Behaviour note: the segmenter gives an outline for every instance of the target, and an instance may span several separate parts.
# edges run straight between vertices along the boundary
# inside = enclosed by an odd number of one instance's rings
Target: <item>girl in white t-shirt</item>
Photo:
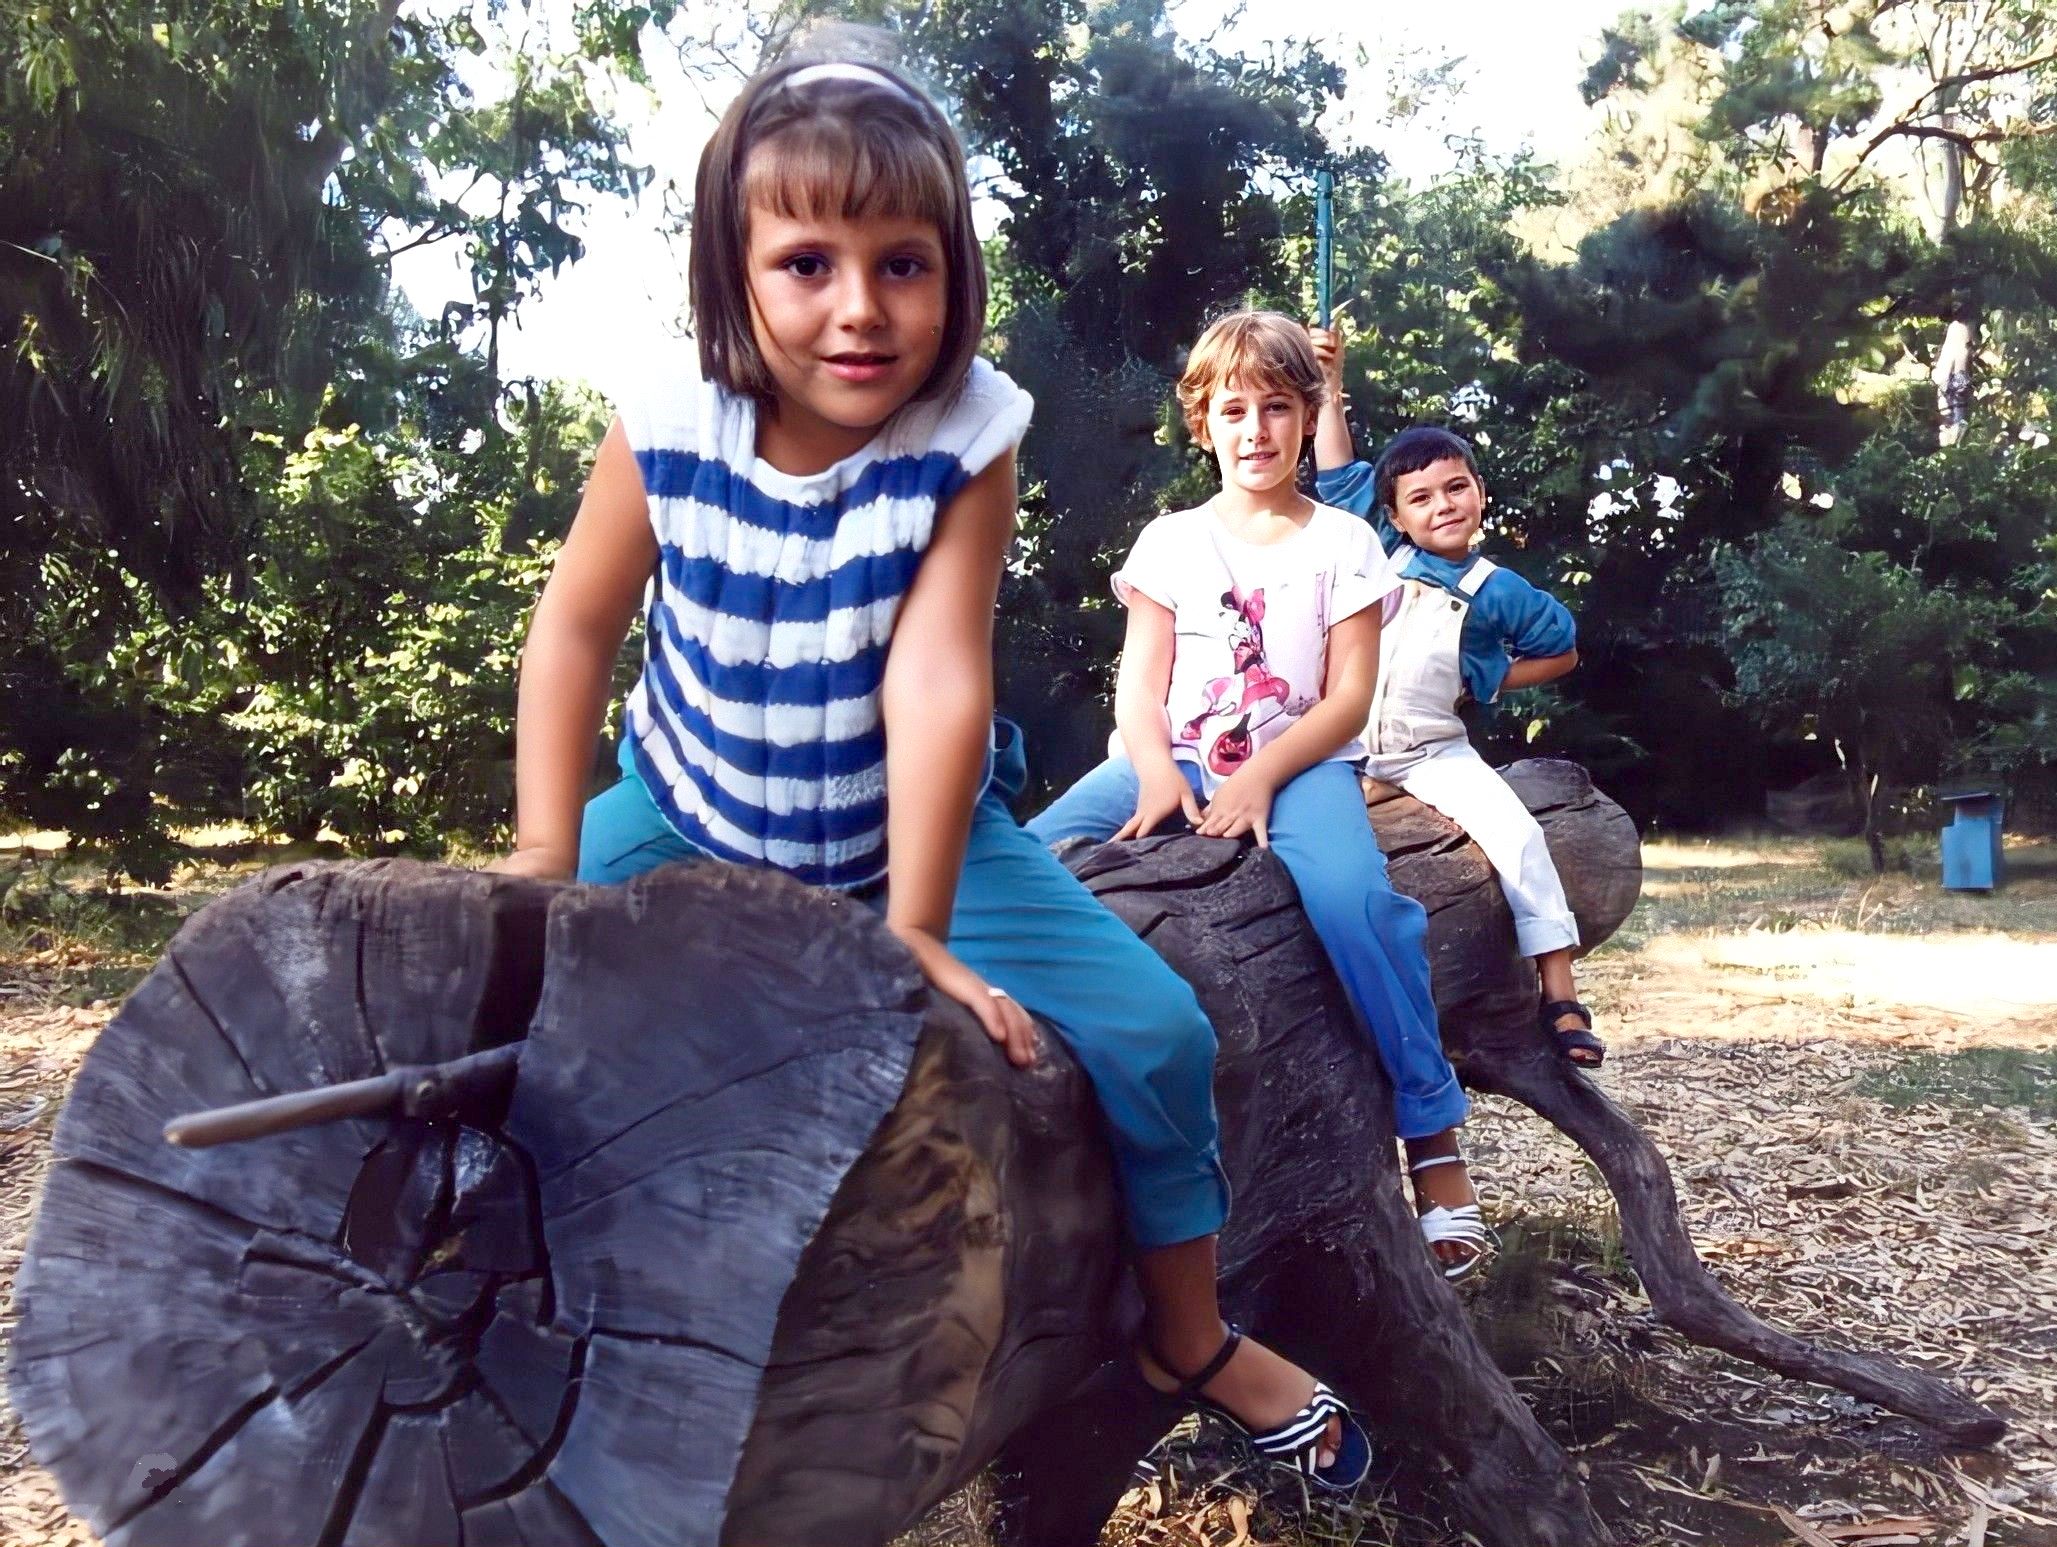
[[[1027,825],[1042,841],[1141,837],[1180,815],[1203,836],[1253,835],[1288,867],[1307,913],[1390,1074],[1426,1237],[1447,1277],[1460,1277],[1479,1262],[1490,1239],[1459,1155],[1455,1131],[1469,1103],[1441,1047],[1425,949],[1426,912],[1391,889],[1355,770],[1375,682],[1381,614],[1399,587],[1372,526],[1356,516],[1305,498],[1295,487],[1299,453],[1323,402],[1323,377],[1303,328],[1277,313],[1239,312],[1214,323],[1194,348],[1178,389],[1189,430],[1219,461],[1223,489],[1202,507],[1162,515],[1146,526],[1113,582],[1130,615],[1117,684],[1113,755]]]

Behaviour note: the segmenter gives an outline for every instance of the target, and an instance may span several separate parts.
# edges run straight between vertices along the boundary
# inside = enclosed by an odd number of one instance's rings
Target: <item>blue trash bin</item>
[[[1975,781],[1946,786],[1938,791],[1938,796],[1953,808],[1952,822],[1941,831],[1942,883],[1946,889],[1992,891],[2004,881],[2002,842],[2004,794],[1996,783]]]

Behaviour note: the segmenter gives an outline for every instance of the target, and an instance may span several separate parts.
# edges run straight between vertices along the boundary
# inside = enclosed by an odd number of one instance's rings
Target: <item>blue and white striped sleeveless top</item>
[[[641,470],[661,559],[646,600],[644,669],[627,702],[621,758],[683,838],[719,858],[788,872],[810,884],[851,889],[885,875],[885,749],[880,700],[886,653],[899,608],[929,543],[936,515],[971,478],[1020,441],[1033,406],[1028,394],[981,359],[954,397],[908,406],[872,443],[818,474],[791,476],[756,458],[756,406],[694,377],[623,408],[622,420]]]

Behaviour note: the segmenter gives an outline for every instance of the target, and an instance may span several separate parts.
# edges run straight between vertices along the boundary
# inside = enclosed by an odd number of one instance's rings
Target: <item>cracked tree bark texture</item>
[[[871,914],[775,877],[718,867],[672,868],[620,889],[550,886],[395,862],[276,870],[197,915],[89,1054],[56,1135],[56,1158],[21,1276],[12,1388],[36,1452],[109,1544],[577,1544],[855,1545],[886,1540],[997,1455],[1003,1538],[1036,1547],[1091,1543],[1138,1456],[1177,1418],[1122,1357],[1136,1316],[1121,1270],[1110,1172],[1087,1087],[1061,1052],[1016,1073],[956,1006],[936,1005]],[[1454,1508],[1488,1544],[1604,1542],[1570,1465],[1487,1360],[1425,1252],[1398,1185],[1387,1087],[1275,863],[1249,850],[1186,836],[1074,854],[1086,882],[1193,981],[1224,1039],[1217,1086],[1237,1207],[1221,1251],[1230,1313],[1345,1388],[1380,1437],[1444,1471]],[[1589,1149],[1621,1201],[1625,1236],[1659,1310],[1691,1335],[1916,1415],[1960,1439],[1990,1438],[1999,1422],[1936,1380],[1877,1357],[1827,1353],[1767,1328],[1729,1300],[1692,1255],[1662,1161],[1630,1119],[1547,1049],[1533,1023],[1534,986],[1485,863],[1444,821],[1402,797],[1373,809],[1398,885],[1429,904],[1437,993],[1454,1059],[1469,1082],[1530,1103]],[[448,1122],[350,1120],[214,1150],[176,1150],[156,1136],[169,1115],[459,1057],[527,1036],[511,1102]],[[1568,764],[1525,763],[1512,778],[1544,822],[1591,944],[1632,906],[1640,878],[1633,827]]]

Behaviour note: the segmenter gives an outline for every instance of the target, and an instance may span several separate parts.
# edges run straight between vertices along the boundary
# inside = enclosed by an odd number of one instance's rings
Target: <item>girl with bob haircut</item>
[[[1212,1095],[1214,1035],[1190,989],[1012,819],[1006,802],[1026,781],[1019,731],[993,717],[992,616],[1015,516],[1014,452],[1033,407],[1027,395],[977,355],[987,290],[959,145],[942,114],[901,76],[873,63],[785,61],[750,81],[701,156],[689,263],[698,368],[619,407],[527,636],[518,703],[517,848],[497,869],[614,885],[671,860],[765,866],[872,902],[936,991],[965,1005],[1018,1068],[1037,1058],[1036,1013],[1049,1021],[1092,1079],[1110,1133],[1147,1309],[1147,1344],[1163,1370],[1195,1371],[1186,1393],[1234,1413],[1264,1451],[1333,1486],[1354,1486],[1369,1467],[1368,1444],[1337,1398],[1308,1374],[1223,1325],[1216,1304],[1214,1247],[1228,1205]],[[640,612],[643,666],[625,707],[617,785],[583,799],[616,653]]]
[[[1142,837],[1179,818],[1204,836],[1253,837],[1279,856],[1393,1082],[1398,1132],[1406,1140],[1424,1236],[1447,1278],[1462,1277],[1480,1262],[1491,1239],[1465,1173],[1454,1133],[1469,1104],[1441,1045],[1425,950],[1426,914],[1418,902],[1392,891],[1356,773],[1377,675],[1380,624],[1399,583],[1369,523],[1299,493],[1297,463],[1326,396],[1322,371],[1301,325],[1279,314],[1246,310],[1218,319],[1194,346],[1177,389],[1187,428],[1218,462],[1222,490],[1200,507],[1161,515],[1144,528],[1112,583],[1128,614],[1109,757],[1027,825],[1041,841]]]

